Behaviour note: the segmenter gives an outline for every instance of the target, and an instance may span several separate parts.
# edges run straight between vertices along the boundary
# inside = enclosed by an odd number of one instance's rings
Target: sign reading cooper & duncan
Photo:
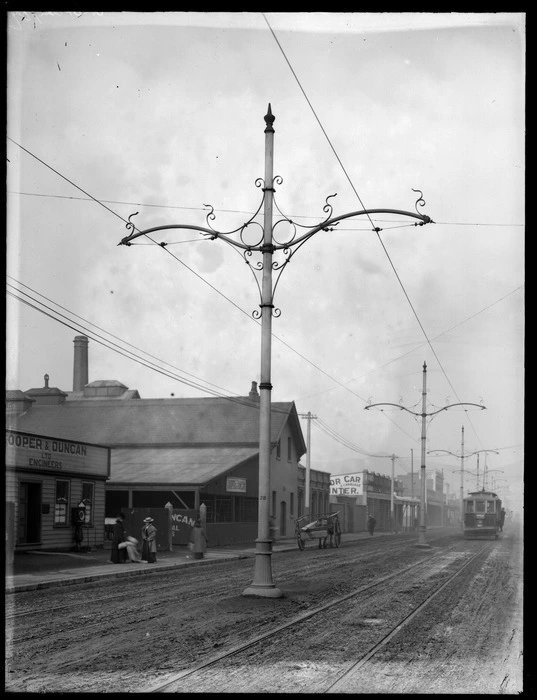
[[[226,492],[232,492],[247,493],[247,484],[246,479],[240,478],[226,477]]]
[[[79,442],[29,434],[15,431],[6,430],[6,465],[39,470],[46,469],[60,471],[64,470],[97,473],[107,475],[109,466],[108,448]]]

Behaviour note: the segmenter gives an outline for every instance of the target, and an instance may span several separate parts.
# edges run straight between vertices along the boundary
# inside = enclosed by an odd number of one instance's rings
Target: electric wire
[[[156,245],[164,249],[168,254],[205,284],[227,301],[249,319],[259,325],[259,321],[255,319],[247,312],[179,258],[166,247],[168,246],[162,246],[149,235],[145,234],[152,244]],[[126,224],[130,223],[116,212],[103,204],[98,199],[87,192],[57,170],[48,164],[29,150],[19,144],[8,136],[7,138],[29,155],[34,158],[77,189],[87,195],[94,202],[101,205],[108,211],[112,213]],[[342,384],[328,373],[292,347],[285,341],[272,332],[272,336],[320,372],[365,403],[367,401],[351,389]]]
[[[283,49],[265,14],[261,13],[288,66],[292,73],[310,108],[339,164],[342,169],[345,176],[363,209],[366,209],[353,183],[331,141],[293,68]],[[459,402],[461,402],[457,392],[453,386],[428,336],[414,307],[391,258],[381,237],[378,228],[374,226],[371,217],[367,214],[370,222],[375,232],[389,262],[422,332],[448,384],[457,398]],[[477,437],[477,432],[470,419],[468,418],[469,423]]]

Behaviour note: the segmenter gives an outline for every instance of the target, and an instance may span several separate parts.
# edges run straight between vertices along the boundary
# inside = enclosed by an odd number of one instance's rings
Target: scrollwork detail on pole
[[[135,224],[131,221],[131,218],[139,214],[139,212],[135,212],[128,217],[128,221],[125,226],[128,231],[130,236],[134,232],[136,228]],[[126,243],[126,245],[131,245],[130,243]]]
[[[418,207],[424,207],[426,203],[424,199],[423,198],[423,192],[417,189],[411,188],[413,192],[419,193],[420,197],[416,200],[415,205],[415,209],[418,214],[420,214]]]

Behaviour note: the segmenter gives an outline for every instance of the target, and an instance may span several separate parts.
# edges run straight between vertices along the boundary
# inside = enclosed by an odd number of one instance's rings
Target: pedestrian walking
[[[376,524],[376,520],[371,514],[368,519],[367,526],[367,528],[371,536],[373,535]]]
[[[503,528],[505,520],[505,514],[506,512],[504,508],[502,508],[500,513],[500,517],[499,528],[500,532],[503,532]]]
[[[144,525],[142,531],[142,560],[152,564],[156,562],[157,545],[156,540],[157,529],[153,524],[154,520],[150,517],[144,519]]]
[[[194,555],[194,559],[203,559],[207,548],[208,540],[205,530],[202,526],[200,519],[197,519],[190,533],[189,542],[192,546],[191,549]]]
[[[113,532],[111,544],[111,556],[110,561],[116,564],[125,562],[127,558],[127,554],[124,548],[119,549],[119,545],[126,541],[126,531],[123,523],[124,519],[123,513],[120,513],[117,517],[113,528]]]

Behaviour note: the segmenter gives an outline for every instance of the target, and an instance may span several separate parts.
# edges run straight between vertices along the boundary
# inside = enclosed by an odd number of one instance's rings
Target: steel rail
[[[404,618],[360,659],[354,662],[334,681],[322,693],[338,692],[338,686],[341,686],[344,680],[352,676],[355,672],[368,663],[371,658],[381,650],[402,630],[416,617],[421,614],[444,589],[452,583],[454,579],[458,576],[486,552],[491,549],[490,545],[482,548],[477,552],[432,593],[428,595],[426,599]]]
[[[236,647],[199,664],[192,668],[181,672],[163,683],[144,690],[144,692],[156,693],[165,692],[175,692],[169,688],[184,679],[238,654],[305,621],[357,596],[374,589],[393,579],[401,576],[420,566],[429,565],[433,561],[445,557],[446,551],[439,554],[433,554],[392,574],[388,575],[355,590],[319,607],[302,614],[295,618]],[[483,550],[480,550],[470,561],[474,560]]]

